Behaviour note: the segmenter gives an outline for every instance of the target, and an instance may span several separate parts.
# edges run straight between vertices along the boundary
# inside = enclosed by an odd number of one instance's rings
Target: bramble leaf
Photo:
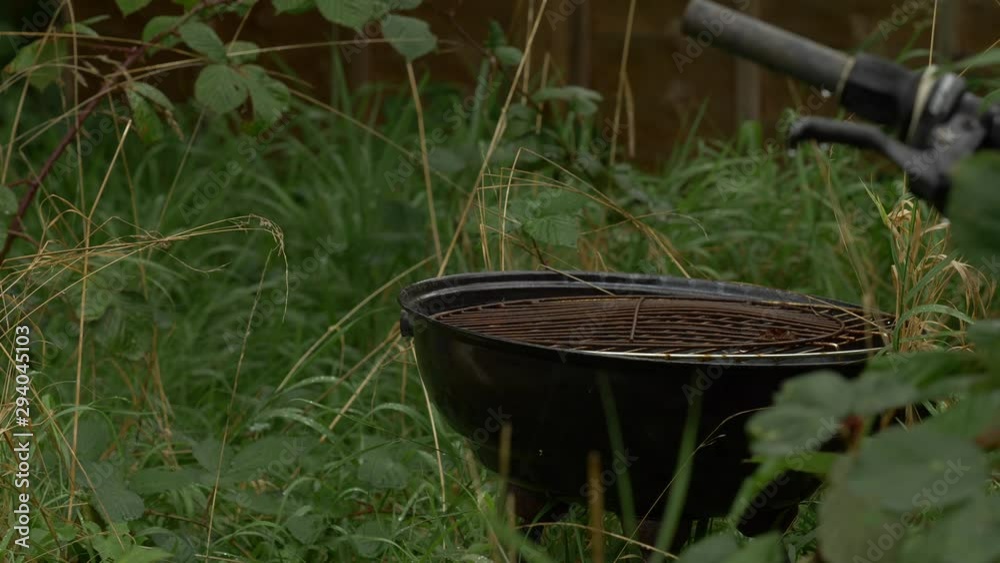
[[[738,552],[739,547],[735,539],[730,534],[717,534],[704,539],[687,548],[681,555],[676,563],[723,563],[731,556]]]
[[[818,534],[820,547],[825,559],[831,563],[855,563],[858,557],[874,558],[882,563],[892,563],[898,559],[899,538],[906,532],[899,518],[879,508],[878,504],[864,495],[857,494],[844,483],[844,476],[850,465],[850,460],[844,458],[835,468],[832,474],[832,485],[819,506],[819,521]],[[893,541],[879,546],[878,542],[883,536]]]
[[[579,216],[555,215],[549,215],[528,220],[523,225],[523,230],[538,242],[560,246],[576,247],[577,241],[581,234],[580,221]]]
[[[152,0],[116,0],[116,3],[124,15],[127,16],[144,8],[151,3]]]
[[[858,456],[844,477],[845,483],[852,494],[862,496],[884,509],[902,513],[932,507],[945,507],[983,491],[990,474],[987,457],[973,444],[924,425],[918,425],[910,429],[892,427],[865,441]]]
[[[36,89],[43,90],[52,84],[59,82],[62,70],[57,65],[59,60],[66,56],[65,41],[57,39],[53,40],[43,38],[20,49],[15,57],[4,69],[7,73],[12,74],[23,72],[27,73],[29,82]]]
[[[405,57],[408,61],[412,61],[435,50],[437,43],[437,37],[431,32],[428,24],[424,21],[406,16],[388,15],[382,20],[382,32],[387,41],[392,45],[395,50]]]
[[[150,84],[143,82],[133,82],[130,88],[140,95],[167,111],[174,111],[174,106],[167,96],[160,90]]]
[[[157,43],[157,47],[153,47],[149,49],[149,54],[154,54],[162,48],[170,48],[177,44],[180,40],[176,34],[171,34],[161,37],[159,37],[175,26],[180,18],[173,16],[155,16],[145,26],[143,30],[142,37],[143,42],[148,43],[152,43],[154,39],[160,38]]]
[[[134,90],[128,90],[127,95],[128,102],[132,111],[132,117],[136,130],[143,141],[147,143],[154,143],[162,140],[164,132],[163,124],[151,103],[144,97],[140,95]]]
[[[352,29],[359,29],[372,19],[376,13],[378,3],[374,0],[316,0],[316,4],[320,12],[327,20]]]
[[[841,419],[851,412],[853,393],[850,383],[839,374],[829,371],[821,371],[787,381],[776,395],[774,406],[751,417],[747,424],[747,431],[754,438],[752,448],[755,455],[788,455],[815,450],[835,435]]]
[[[293,14],[297,14],[305,12],[315,7],[316,4],[315,0],[273,0],[274,7],[277,14],[289,13]]]
[[[292,516],[286,522],[286,526],[294,538],[305,545],[309,545],[313,544],[324,527],[324,518],[320,515],[308,514],[300,516]]]
[[[154,548],[138,546],[133,546],[130,550],[116,560],[117,563],[155,563],[168,560],[174,555],[159,548]]]
[[[18,206],[18,201],[16,195],[9,187],[0,184],[0,216],[4,217],[8,217],[16,213]]]
[[[232,42],[228,45],[226,50],[228,59],[238,64],[242,64],[251,62],[257,59],[259,46],[255,43],[247,41],[238,40]]]
[[[585,116],[595,114],[598,108],[597,104],[604,98],[598,92],[577,86],[567,86],[563,87],[551,87],[543,88],[536,92],[533,97],[534,101],[541,103],[541,102],[557,100],[569,103],[578,114]]]
[[[501,65],[506,66],[517,66],[521,61],[523,54],[521,50],[515,47],[509,46],[500,46],[495,49],[494,53]]]
[[[959,162],[954,171],[948,206],[948,213],[951,224],[952,235],[956,246],[977,266],[985,265],[988,269],[994,270],[1000,263],[1000,190],[996,190],[996,180],[1000,175],[1000,156],[994,152],[986,151]]]
[[[198,102],[217,113],[222,114],[235,110],[247,100],[249,93],[244,77],[240,75],[238,71],[226,65],[215,64],[209,66],[202,70],[195,84],[195,97]]]
[[[209,26],[200,22],[190,22],[183,25],[179,30],[182,40],[195,51],[217,62],[225,60],[226,56],[226,51],[225,46],[214,30]]]
[[[277,121],[289,107],[290,95],[287,86],[283,83],[270,77],[262,67],[255,65],[250,65],[242,67],[244,81],[252,102],[255,117],[266,125],[270,125]]]

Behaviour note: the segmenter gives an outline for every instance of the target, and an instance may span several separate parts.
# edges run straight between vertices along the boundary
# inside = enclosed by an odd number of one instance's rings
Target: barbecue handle
[[[850,59],[845,54],[708,0],[692,0],[689,5],[683,20],[684,31],[701,43],[708,41],[738,56],[750,59],[760,64],[832,93],[839,91]]]

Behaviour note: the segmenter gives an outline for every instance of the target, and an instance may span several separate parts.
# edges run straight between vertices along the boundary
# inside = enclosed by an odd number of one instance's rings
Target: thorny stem
[[[169,28],[156,35],[148,42],[131,48],[128,57],[123,61],[118,70],[106,79],[100,91],[83,109],[72,126],[63,137],[45,162],[42,168],[35,177],[17,181],[10,185],[26,184],[29,188],[20,201],[14,218],[9,225],[5,242],[0,254],[0,266],[4,262],[12,246],[14,238],[26,236],[22,231],[23,219],[44,180],[50,175],[56,164],[68,148],[81,129],[85,121],[93,114],[101,100],[120,86],[117,79],[126,73],[131,66],[144,57],[150,49],[175,32],[185,23],[200,12],[219,5],[237,3],[243,0],[203,0],[194,7]],[[0,189],[9,189],[1,186]]]

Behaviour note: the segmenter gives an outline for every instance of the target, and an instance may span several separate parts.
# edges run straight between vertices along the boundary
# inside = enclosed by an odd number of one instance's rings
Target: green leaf
[[[125,16],[127,16],[144,8],[151,3],[152,0],[115,0],[119,8]]]
[[[409,481],[410,472],[398,455],[398,449],[388,445],[382,445],[370,450],[359,456],[358,479],[374,488],[381,489],[404,489]]]
[[[204,471],[195,467],[182,467],[176,470],[165,467],[154,467],[139,470],[129,478],[128,488],[141,495],[156,494],[179,490],[201,482],[205,473]]]
[[[173,554],[158,548],[153,548],[138,546],[134,546],[127,552],[115,561],[118,563],[154,563],[171,559]]]
[[[328,20],[343,26],[355,29],[359,29],[375,17],[377,6],[375,0],[315,0],[320,13]]]
[[[257,494],[247,491],[226,492],[225,498],[239,506],[261,514],[272,515],[276,515],[291,508],[294,509],[294,505],[289,498],[283,495],[272,493]]]
[[[430,166],[435,171],[445,174],[455,174],[466,168],[467,162],[463,159],[454,151],[445,147],[436,147],[429,153],[428,158]]]
[[[595,91],[577,86],[566,86],[564,87],[550,87],[540,89],[533,97],[534,101],[540,103],[557,100],[569,103],[577,114],[584,116],[595,114],[598,108],[597,104],[603,100],[602,95]]]
[[[365,560],[377,560],[388,546],[386,538],[390,533],[380,521],[374,520],[369,520],[360,525],[351,537],[353,545],[358,554]]]
[[[755,455],[766,456],[779,456],[795,454],[816,450],[837,433],[842,418],[850,413],[853,401],[853,391],[849,382],[836,372],[821,371],[786,381],[776,395],[774,407],[751,416],[747,424],[747,430],[753,439],[752,448]]]
[[[103,532],[97,524],[90,521],[85,521],[84,528],[88,535],[92,537],[91,543],[104,561],[116,561],[135,545],[135,540],[128,532],[127,526],[120,521],[113,521],[109,524],[107,533]]]
[[[231,67],[216,64],[209,66],[202,70],[195,84],[195,97],[197,101],[206,107],[219,114],[227,113],[236,109],[246,101],[249,95],[244,77]]]
[[[523,57],[523,53],[520,49],[510,46],[501,46],[494,49],[494,54],[502,66],[517,66]]]
[[[134,82],[129,85],[135,92],[167,111],[174,111],[174,106],[167,96],[160,90],[150,84],[143,82]]]
[[[947,506],[983,492],[989,475],[989,464],[985,455],[973,444],[924,425],[919,425],[911,429],[897,427],[886,430],[864,441],[860,453],[845,477],[845,484],[853,494],[862,496],[884,509],[900,513]]]
[[[892,408],[897,408],[916,403],[921,399],[919,390],[913,385],[906,381],[888,374],[875,372],[865,374],[853,384],[854,403],[852,407],[852,413],[864,416],[879,414]]]
[[[905,545],[903,560],[909,563],[952,563],[959,560],[963,563],[994,563],[1000,560],[1000,508],[1000,496],[993,495],[988,497],[982,496],[952,512],[947,513],[942,519],[932,524],[929,531],[916,537]]]
[[[950,67],[963,71],[970,69],[994,66],[1000,65],[1000,49],[996,48],[992,48],[973,56],[955,63]]]
[[[580,220],[577,216],[551,215],[528,220],[522,226],[525,232],[538,242],[560,246],[575,247],[581,234]]]
[[[437,39],[426,22],[415,18],[395,15],[389,15],[382,22],[382,31],[383,35],[396,51],[405,57],[408,61],[412,61],[435,50],[437,43]]]
[[[127,522],[140,518],[146,509],[141,497],[125,487],[117,473],[97,483],[93,490],[92,506],[110,522]]]
[[[254,113],[257,119],[269,126],[277,121],[288,108],[290,101],[290,96],[287,86],[283,83],[270,77],[262,67],[254,65],[250,65],[242,68],[244,80],[252,101]]]
[[[311,515],[293,516],[286,521],[286,526],[289,530],[294,538],[305,545],[312,545],[325,527],[323,515]]]
[[[1000,190],[996,189],[997,178],[1000,178],[1000,153],[985,151],[960,162],[953,171],[951,192],[948,210],[953,239],[956,245],[974,265],[995,268],[1000,264]],[[1000,273],[994,270],[993,275]]]
[[[144,97],[139,94],[134,90],[127,90],[127,98],[132,111],[132,117],[136,130],[143,141],[148,144],[160,141],[164,135],[164,129],[162,121],[151,103]]]
[[[925,398],[940,398],[938,397],[927,397],[928,390],[941,387],[942,382],[954,377],[967,375],[978,371],[976,359],[972,354],[937,350],[908,354],[893,354],[877,358],[871,361],[864,377],[877,374],[878,377],[893,378],[903,381],[919,389]]]
[[[18,199],[12,189],[4,185],[0,185],[0,216],[7,217],[11,216],[16,213],[19,205]]]
[[[828,563],[856,563],[860,560],[892,563],[897,560],[902,537],[906,529],[900,521],[900,517],[881,510],[879,506],[866,496],[857,494],[843,483],[843,475],[850,467],[850,459],[843,459],[833,470],[832,484],[819,507],[819,547]]]
[[[422,0],[390,0],[389,4],[393,9],[398,10],[410,10],[415,9],[422,4]]]
[[[174,3],[179,5],[183,7],[185,11],[189,10],[198,4],[199,0],[174,0]]]
[[[62,71],[58,65],[60,60],[66,57],[66,46],[64,41],[59,39],[40,39],[20,49],[14,59],[5,67],[5,71],[10,74],[25,72],[32,87],[42,91],[52,84],[60,82]]]
[[[112,434],[107,420],[102,417],[91,415],[84,415],[79,419],[76,459],[81,462],[97,461],[111,444]]]
[[[192,452],[197,461],[207,470],[211,473],[213,478],[220,469],[220,467],[224,470],[229,467],[231,459],[231,449],[226,445],[224,452],[221,442],[214,438],[209,438],[193,445]],[[222,453],[220,466],[220,451]]]
[[[721,534],[708,537],[687,548],[681,555],[676,563],[723,563],[731,556],[738,552],[739,547],[735,539],[730,534]]]
[[[922,423],[929,428],[967,440],[972,440],[991,429],[1000,428],[1000,392],[995,391],[977,393],[963,398],[950,406],[942,413]]]
[[[91,27],[81,22],[70,24],[63,25],[63,30],[68,33],[73,33],[79,36],[99,37],[99,34]]]
[[[237,64],[243,64],[251,62],[257,59],[259,47],[256,43],[239,40],[230,43],[227,47],[227,56],[230,61]]]
[[[230,478],[239,481],[255,478],[258,472],[278,460],[277,454],[287,448],[289,439],[273,436],[258,440],[240,450],[232,459]]]
[[[144,27],[142,35],[142,41],[148,44],[168,31],[174,28],[180,18],[173,16],[155,16]],[[158,47],[154,47],[150,48],[149,53],[154,54],[162,48],[170,48],[177,44],[180,40],[175,32],[174,33],[161,37],[157,43]]]
[[[516,103],[511,105],[508,111],[507,118],[507,126],[504,133],[510,138],[515,139],[525,135],[534,133],[536,125],[538,113],[536,109],[525,104]]]
[[[729,512],[729,519],[734,522],[740,521],[755,514],[757,510],[751,511],[751,503],[762,493],[770,499],[775,497],[772,493],[766,492],[769,487],[777,486],[781,487],[789,483],[786,476],[790,471],[794,471],[812,474],[825,477],[839,458],[838,454],[822,452],[804,452],[798,455],[790,455],[760,460],[760,464],[751,476],[744,480]]]
[[[590,202],[588,198],[576,192],[565,190],[554,190],[556,191],[547,193],[548,197],[544,197],[538,198],[543,200],[542,214],[547,215],[574,214],[578,214],[582,208]]]
[[[273,0],[274,7],[277,14],[287,13],[296,14],[303,13],[317,6],[315,0]]]
[[[200,22],[190,22],[183,25],[179,30],[180,35],[183,41],[195,51],[206,56],[213,61],[220,62],[226,60],[226,51],[225,46],[214,30],[209,26]]]
[[[724,560],[724,563],[786,563],[786,558],[783,550],[780,534],[773,532],[752,539],[747,547],[735,554],[731,555]]]
[[[1000,373],[1000,338],[1000,320],[996,319],[988,319],[978,321],[971,326],[968,332],[968,337],[975,345],[977,354],[983,358],[985,364],[993,369],[993,373]]]

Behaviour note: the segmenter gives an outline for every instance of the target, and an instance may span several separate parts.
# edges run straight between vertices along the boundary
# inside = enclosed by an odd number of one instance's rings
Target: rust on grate
[[[494,338],[561,349],[619,355],[664,357],[775,356],[844,354],[880,348],[886,340],[887,318],[874,319],[861,310],[820,303],[745,302],[732,300],[680,297],[615,295],[605,296],[542,298],[499,302],[448,311],[435,315],[436,319],[449,325]]]

